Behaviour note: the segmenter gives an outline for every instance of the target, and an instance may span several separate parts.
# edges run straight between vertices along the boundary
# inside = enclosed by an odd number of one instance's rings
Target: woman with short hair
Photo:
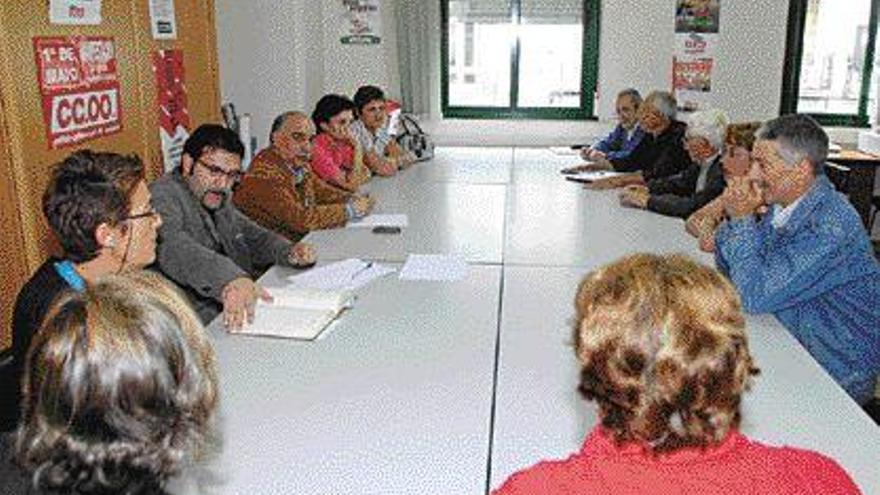
[[[180,294],[157,274],[141,271],[119,276],[108,276],[81,291],[67,291],[53,306],[29,350],[23,385],[23,412],[15,447],[18,462],[24,469],[24,474],[5,460],[0,467],[4,488],[18,487],[16,493],[115,494],[162,494],[168,478],[181,472],[183,466],[198,458],[213,437],[213,421],[218,402],[216,366],[213,350],[201,323]]]
[[[770,447],[749,439],[739,432],[741,397],[757,370],[750,355],[741,303],[731,283],[718,272],[680,255],[635,254],[591,272],[581,283],[576,296],[575,352],[581,365],[579,392],[598,404],[600,423],[588,434],[581,451],[562,461],[544,461],[512,476],[494,493],[501,495],[524,494],[733,494],[860,493],[847,474],[836,462],[817,453],[788,447]]]
[[[363,150],[365,163],[373,173],[382,176],[390,176],[395,174],[398,169],[404,168],[414,162],[414,157],[404,151],[389,133],[387,126],[387,103],[384,92],[379,87],[367,85],[359,87],[355,94],[353,101],[355,105],[357,118],[351,125],[351,130]]]
[[[721,159],[721,163],[726,184],[748,179],[748,175],[751,163],[751,153],[755,140],[755,133],[760,126],[761,122],[747,122],[728,125],[725,136],[725,141]],[[725,214],[723,202],[719,196],[690,215],[686,222],[686,231],[697,238],[701,250],[708,252],[714,252],[715,248],[714,238],[716,229],[723,219]]]
[[[82,150],[73,153],[56,165],[42,198],[43,212],[52,231],[64,250],[62,256],[52,256],[41,265],[19,292],[14,309],[12,329],[13,345],[13,359],[10,392],[3,391],[4,400],[0,409],[0,430],[8,431],[14,428],[19,415],[19,384],[26,353],[32,337],[41,324],[49,306],[58,295],[67,290],[82,291],[89,284],[108,274],[143,268],[155,260],[157,230],[161,224],[161,217],[151,206],[151,196],[145,180],[143,163],[137,156]]]
[[[370,173],[363,161],[363,149],[349,127],[354,118],[355,104],[343,95],[329,94],[322,97],[317,103],[311,117],[318,133],[314,140],[311,163],[312,171],[323,180],[349,191],[355,191],[370,179]]]

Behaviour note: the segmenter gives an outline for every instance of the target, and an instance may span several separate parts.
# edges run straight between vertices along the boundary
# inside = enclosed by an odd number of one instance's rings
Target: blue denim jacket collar
[[[778,233],[782,235],[791,232],[797,232],[805,223],[811,219],[812,214],[816,207],[826,200],[829,195],[834,193],[835,189],[831,183],[825,175],[821,175],[816,178],[814,182],[792,214],[787,223],[782,227],[778,229]],[[771,215],[767,215],[766,219],[769,223]]]

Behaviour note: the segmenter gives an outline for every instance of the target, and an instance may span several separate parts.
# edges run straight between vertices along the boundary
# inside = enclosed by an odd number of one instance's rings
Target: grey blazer
[[[273,264],[289,265],[288,256],[291,241],[258,225],[239,211],[228,198],[221,208],[211,214],[191,192],[178,168],[156,180],[150,186],[153,207],[160,213],[163,223],[159,230],[157,253],[157,266],[165,276],[177,283],[189,297],[194,308],[204,322],[208,324],[222,309],[220,302],[222,289],[228,282],[243,276],[255,278]]]

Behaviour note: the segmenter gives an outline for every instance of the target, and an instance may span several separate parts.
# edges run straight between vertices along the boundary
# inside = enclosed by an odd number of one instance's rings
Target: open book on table
[[[314,340],[345,308],[350,307],[354,295],[349,291],[330,291],[287,287],[287,288],[267,288],[273,298],[272,302],[259,301],[256,308],[254,322],[246,326],[238,333],[248,335],[256,335],[307,340]]]

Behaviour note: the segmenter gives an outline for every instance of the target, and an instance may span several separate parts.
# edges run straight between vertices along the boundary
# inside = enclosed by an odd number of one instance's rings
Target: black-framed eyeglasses
[[[243,172],[239,170],[232,171],[228,171],[214,165],[205,162],[198,158],[195,163],[202,165],[209,173],[212,177],[217,178],[223,177],[236,183],[240,182],[243,175]]]
[[[122,219],[125,220],[136,220],[146,218],[153,218],[158,216],[158,212],[152,208],[144,212],[127,216]]]

